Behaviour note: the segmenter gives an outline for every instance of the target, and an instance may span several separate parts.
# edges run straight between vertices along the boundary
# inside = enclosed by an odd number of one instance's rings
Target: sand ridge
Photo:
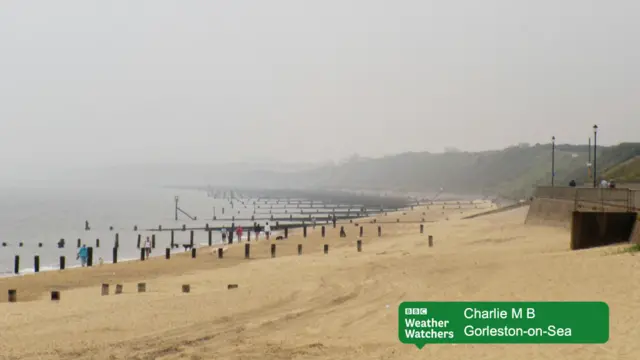
[[[231,246],[222,260],[200,248],[196,260],[187,256],[128,263],[0,280],[0,294],[6,294],[7,286],[14,286],[28,301],[12,304],[0,303],[3,315],[0,337],[0,358],[15,359],[400,359],[425,358],[452,359],[636,359],[640,354],[640,347],[634,339],[640,334],[635,325],[640,319],[638,280],[630,275],[637,269],[637,258],[628,254],[612,255],[617,246],[570,253],[568,249],[568,231],[559,228],[523,225],[527,208],[466,220],[458,219],[473,212],[417,208],[404,216],[426,216],[439,222],[425,224],[425,235],[419,235],[419,224],[383,224],[383,237],[377,238],[377,225],[362,221],[365,228],[363,252],[356,252],[357,226],[344,225],[349,236],[345,240],[337,237],[338,229],[327,228],[327,239],[321,239],[319,226],[303,240],[300,231],[291,232],[289,240],[277,241],[277,257],[271,260],[267,241],[252,243],[252,260],[243,260],[243,246]],[[400,343],[397,337],[397,305],[407,300],[607,300],[611,309],[611,340],[605,345],[447,345],[427,346],[421,350]],[[124,294],[103,297],[99,295],[101,281],[124,284]],[[62,282],[67,286],[59,303],[49,302],[46,291]],[[147,284],[147,293],[135,294],[135,283],[143,278]],[[183,283],[191,283],[191,294],[179,293]],[[426,240],[428,234],[434,235],[435,247],[429,248]],[[321,254],[324,242],[330,245],[329,255]],[[303,256],[296,256],[298,242],[303,244]],[[238,283],[239,289],[226,290],[228,283]]]

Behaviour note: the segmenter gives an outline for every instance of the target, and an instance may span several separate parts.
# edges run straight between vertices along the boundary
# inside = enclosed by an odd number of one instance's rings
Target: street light
[[[552,139],[552,165],[551,184],[553,188],[554,186],[555,168],[555,136],[553,136]]]
[[[591,137],[589,137],[588,140],[588,153],[587,172],[588,178],[592,177],[592,171],[591,152]]]
[[[594,144],[593,165],[593,187],[596,188],[597,186],[597,163],[596,159],[597,149],[597,134],[598,126],[594,124],[593,128],[594,136]]]

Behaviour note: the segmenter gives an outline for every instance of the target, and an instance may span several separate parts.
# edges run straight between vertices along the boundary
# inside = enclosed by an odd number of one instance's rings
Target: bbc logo
[[[427,308],[405,308],[405,315],[427,315],[428,311]]]

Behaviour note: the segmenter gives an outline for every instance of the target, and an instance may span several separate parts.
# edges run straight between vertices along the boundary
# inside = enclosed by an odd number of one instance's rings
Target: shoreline
[[[297,255],[297,244],[304,244],[303,254],[321,254],[323,250],[323,243],[329,243],[332,249],[347,246],[355,246],[355,240],[359,238],[355,225],[357,223],[365,229],[363,241],[388,238],[387,227],[401,229],[396,231],[404,232],[404,228],[409,227],[412,233],[417,233],[419,221],[421,217],[421,207],[415,207],[414,211],[389,213],[387,217],[402,218],[404,222],[373,223],[374,217],[362,218],[356,223],[338,223],[335,229],[331,226],[326,226],[326,238],[321,237],[321,224],[317,225],[314,231],[310,225],[308,232],[308,238],[303,238],[302,228],[292,229],[289,233],[289,238],[285,240],[274,240],[282,231],[274,232],[269,242],[262,235],[259,241],[251,240],[251,260],[244,259],[244,241],[240,243],[234,242],[225,252],[223,259],[218,259],[215,251],[222,243],[217,243],[210,247],[206,246],[200,247],[196,259],[192,259],[190,253],[182,251],[173,254],[170,260],[165,260],[163,253],[144,261],[137,259],[129,261],[120,261],[116,264],[106,262],[101,266],[67,268],[66,270],[44,271],[34,274],[0,277],[0,293],[5,292],[10,288],[17,288],[20,301],[30,302],[41,298],[46,295],[47,289],[53,289],[52,285],[56,284],[62,289],[97,287],[102,283],[113,283],[143,280],[150,281],[175,274],[177,269],[188,271],[210,270],[235,266],[271,258],[270,251],[271,244],[277,244],[279,257]],[[348,235],[347,240],[338,236],[343,225]],[[377,236],[377,226],[383,226],[382,238]],[[445,217],[439,210],[432,220]],[[0,303],[4,303],[8,300],[0,295]]]
[[[20,267],[18,275],[12,272],[0,272],[0,279],[7,278],[27,276],[54,271],[64,271],[59,269],[59,264],[41,264],[38,272],[37,273],[33,267]],[[108,265],[116,265],[120,263],[135,261],[141,261],[139,256],[137,257],[118,258],[118,263],[116,264],[109,261],[105,261],[101,264],[94,259],[94,263],[91,267],[87,266],[83,267],[79,262],[79,260],[75,260],[77,264],[65,266],[65,270],[70,269],[88,268],[105,266]],[[219,242],[213,241],[210,247],[207,242],[194,243],[196,249],[217,248],[221,245],[228,246],[234,246],[241,243],[245,243],[247,238],[246,233],[243,236],[243,240],[239,242],[235,241],[232,245],[227,244],[223,244],[221,238],[217,241]],[[164,251],[155,251],[158,250],[164,250],[163,248],[157,247],[152,250],[149,260],[156,258],[163,258],[166,256]],[[190,254],[190,251],[179,247],[177,248],[171,249],[171,256],[183,254]],[[282,231],[274,231],[272,236],[277,236],[283,233]],[[262,232],[261,240],[265,240]],[[139,253],[141,249],[137,249]],[[255,242],[253,239],[251,242]]]

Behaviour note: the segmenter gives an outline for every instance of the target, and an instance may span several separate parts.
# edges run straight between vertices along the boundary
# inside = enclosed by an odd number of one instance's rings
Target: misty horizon
[[[496,150],[522,143],[549,143],[553,135],[558,143],[586,144],[594,124],[599,124],[598,145],[633,141],[640,129],[636,99],[640,89],[639,50],[629,42],[640,33],[635,16],[640,4],[624,0],[613,6],[593,1],[482,1],[410,1],[298,2],[294,1],[186,2],[163,0],[119,3],[79,0],[29,3],[6,1],[0,14],[0,78],[0,163],[6,171],[0,178],[21,179],[71,170],[142,164],[296,163],[301,164],[336,163],[355,155],[373,159],[408,152],[443,152],[448,146],[464,151]]]

